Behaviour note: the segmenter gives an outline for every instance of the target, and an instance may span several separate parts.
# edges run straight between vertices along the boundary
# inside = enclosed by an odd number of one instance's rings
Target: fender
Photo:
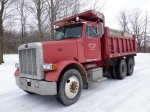
[[[17,68],[14,74],[16,76],[20,76],[20,73],[19,68]]]
[[[75,61],[69,60],[64,60],[66,61],[61,61],[57,63],[54,63],[57,65],[57,69],[54,71],[49,71],[45,72],[45,80],[50,81],[52,81],[57,82],[60,75],[63,69],[68,65],[72,64],[76,64],[80,69],[81,71],[82,69],[82,74],[81,75],[86,77],[86,83],[88,81],[87,78],[87,74],[83,66],[79,63]]]

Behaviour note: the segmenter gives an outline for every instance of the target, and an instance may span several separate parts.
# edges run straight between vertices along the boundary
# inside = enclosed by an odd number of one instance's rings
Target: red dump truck
[[[82,89],[88,89],[88,83],[93,81],[98,82],[106,79],[111,76],[112,78],[119,79],[123,79],[127,76],[132,75],[134,68],[134,56],[136,56],[136,36],[124,32],[111,29],[109,27],[105,27],[105,21],[104,16],[102,13],[91,10],[85,12],[63,19],[54,23],[56,27],[56,41],[41,42],[25,44],[19,46],[18,50],[19,58],[19,63],[14,64],[17,68],[14,74],[17,86],[22,89],[28,93],[34,93],[42,95],[55,95],[58,102],[59,102],[65,105],[70,105],[76,102],[79,98],[81,94]]]

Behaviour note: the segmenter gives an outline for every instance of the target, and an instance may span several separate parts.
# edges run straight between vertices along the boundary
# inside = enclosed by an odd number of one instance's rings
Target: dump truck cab
[[[89,62],[95,60],[101,60],[101,50],[100,45],[101,47],[100,39],[104,33],[104,18],[103,14],[95,11],[90,10],[90,11],[79,14],[68,18],[63,20],[58,21],[54,23],[56,26],[56,40],[59,41],[67,39],[72,39],[72,42],[75,39],[77,43],[77,47],[78,55],[76,58],[77,58],[79,62]]]

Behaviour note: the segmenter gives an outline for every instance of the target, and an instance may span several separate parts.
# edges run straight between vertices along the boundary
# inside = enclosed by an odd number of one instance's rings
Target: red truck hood
[[[44,63],[56,63],[60,61],[69,60],[74,60],[74,58],[77,58],[77,50],[76,39],[67,39],[69,40],[54,41],[46,42],[42,42],[43,52]]]

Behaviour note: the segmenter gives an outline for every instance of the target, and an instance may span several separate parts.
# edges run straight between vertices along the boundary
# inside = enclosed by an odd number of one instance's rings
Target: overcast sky
[[[136,8],[139,8],[140,10],[149,12],[150,15],[150,0],[108,0],[107,4],[103,10],[102,9],[102,13],[105,15],[106,25],[107,26],[108,26],[112,28],[119,29],[119,28],[116,21],[117,21],[116,17],[117,17],[118,12],[124,9],[128,9],[128,11],[131,11]]]

